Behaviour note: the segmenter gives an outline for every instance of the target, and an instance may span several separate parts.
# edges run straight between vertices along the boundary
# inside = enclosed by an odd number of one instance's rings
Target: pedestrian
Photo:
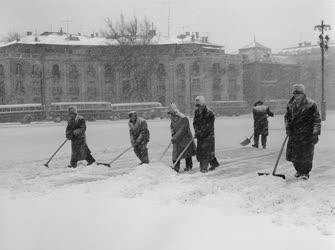
[[[268,121],[267,117],[269,116],[273,117],[274,115],[266,105],[261,101],[257,101],[254,105],[253,109],[254,129],[254,142],[253,147],[258,148],[259,144],[259,138],[261,134],[261,141],[263,149],[267,148],[266,147],[268,132]]]
[[[70,165],[67,167],[73,168],[77,168],[77,162],[82,160],[86,160],[88,165],[94,164],[95,160],[91,154],[91,152],[87,145],[86,138],[86,124],[85,120],[82,116],[78,115],[77,108],[75,107],[70,107],[68,110],[68,117],[69,115],[68,123],[66,129],[66,138],[71,140],[71,147],[72,151]]]
[[[186,165],[184,171],[190,171],[193,166],[192,158],[196,153],[196,148],[195,144],[193,140],[193,136],[190,128],[189,119],[183,114],[179,111],[176,105],[172,103],[168,112],[170,116],[171,120],[170,128],[171,130],[171,137],[172,135],[171,141],[173,145],[172,160],[175,165],[174,170],[179,173],[180,167],[180,163],[181,159],[185,159]],[[176,164],[176,161],[179,156],[192,139],[192,143],[188,147],[178,162]]]
[[[305,88],[303,84],[295,84],[293,87],[293,96],[290,100],[287,106],[285,117],[286,132],[289,137],[286,154],[286,159],[292,162],[296,171],[295,177],[306,180],[309,178],[309,174],[312,169],[312,164],[314,153],[314,148],[318,141],[321,130],[321,123],[319,111],[315,102],[306,96],[305,92]]]
[[[138,165],[145,164],[143,163],[148,164],[149,162],[148,152],[147,145],[149,141],[150,137],[150,136],[146,120],[142,117],[138,117],[136,111],[133,111],[129,112],[129,124],[128,122],[130,135],[131,145],[133,146],[135,154],[139,158],[140,162],[140,164]]]
[[[205,103],[205,98],[202,96],[197,96],[195,100],[196,104],[196,108],[193,123],[194,128],[195,132],[195,137],[197,140],[197,151],[196,155],[198,160],[200,164],[200,171],[204,173],[208,171],[208,167],[209,163],[211,167],[209,168],[210,172],[220,165],[219,164],[215,156],[215,144],[214,125],[215,117],[213,112],[209,109],[207,107]]]

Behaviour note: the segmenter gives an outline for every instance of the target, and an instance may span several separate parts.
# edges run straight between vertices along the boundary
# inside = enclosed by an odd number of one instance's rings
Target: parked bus
[[[235,115],[235,116],[248,113],[250,111],[250,107],[246,101],[209,101],[207,105],[208,105],[208,107],[212,109],[216,116],[231,116]]]
[[[68,111],[69,107],[73,106],[77,107],[78,112],[86,119],[90,121],[93,121],[97,119],[108,119],[111,114],[110,102],[59,102],[55,103],[51,103],[51,104],[48,111],[49,116],[55,121],[66,120],[68,115]]]
[[[11,104],[9,105],[0,105],[0,122],[17,122],[28,123],[32,121],[37,121],[42,120],[43,117],[42,106],[41,104]]]
[[[158,117],[162,118],[166,118],[168,109],[167,107],[162,107],[161,103],[157,102],[145,102],[141,103],[125,103],[111,104],[112,115],[111,119],[115,120],[128,118],[128,113],[131,111],[136,111],[139,115],[144,117],[146,119],[152,119]]]

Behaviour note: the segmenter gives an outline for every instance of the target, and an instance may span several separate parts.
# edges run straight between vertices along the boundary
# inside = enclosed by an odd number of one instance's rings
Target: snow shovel
[[[282,145],[278,156],[276,161],[275,166],[272,173],[273,176],[280,177],[284,179],[287,177],[283,174],[276,174],[277,167],[281,156],[287,140],[288,138],[288,136],[286,136],[284,141]],[[266,172],[258,172],[259,177],[260,176],[265,175],[270,175],[270,173]]]
[[[165,155],[172,144],[172,142],[170,142],[164,151],[159,159],[160,162]]]
[[[254,133],[248,138],[247,138],[240,143],[240,145],[245,146],[249,144],[250,144],[252,137],[253,139]]]
[[[192,137],[192,138],[189,143],[188,143],[184,149],[180,154],[173,165],[172,168],[176,168],[175,167],[180,160],[183,155],[189,147],[195,138],[196,137]]]
[[[48,163],[49,165],[49,163],[58,152],[65,144],[68,140],[67,138],[58,148],[54,153],[44,165],[45,167],[49,168]]]
[[[111,167],[111,164],[114,162],[127,152],[132,148],[134,147],[131,146],[127,148],[117,156],[111,161],[107,163],[97,163],[97,165],[103,165],[109,167]]]

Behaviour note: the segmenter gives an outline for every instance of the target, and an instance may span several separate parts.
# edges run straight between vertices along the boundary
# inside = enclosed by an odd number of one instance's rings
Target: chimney
[[[27,31],[26,34],[27,36],[31,36],[32,34],[32,32],[31,31]]]
[[[78,36],[81,36],[81,33],[78,33]]]
[[[186,36],[190,36],[190,32],[187,31],[185,34]]]
[[[199,37],[199,32],[195,32],[196,38],[197,40]]]
[[[94,33],[92,33],[91,36],[91,38],[94,38]]]
[[[95,35],[97,37],[100,35],[96,32]]]

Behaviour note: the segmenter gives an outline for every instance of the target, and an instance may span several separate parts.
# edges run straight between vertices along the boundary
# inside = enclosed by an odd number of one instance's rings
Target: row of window
[[[115,71],[111,64],[104,64],[104,77],[115,77]],[[225,74],[226,72],[225,68],[219,63],[213,63],[212,68],[212,74]],[[75,79],[79,77],[79,71],[77,65],[71,64],[69,67],[69,74],[70,78],[74,78]],[[163,64],[159,64],[156,71],[157,76],[161,80],[165,78],[167,74],[165,68]],[[178,77],[186,77],[186,72],[184,64],[178,64],[176,68],[176,73]],[[191,75],[196,76],[200,75],[200,66],[198,62],[194,62],[191,67]],[[39,65],[34,64],[32,67],[31,73],[32,77],[41,77],[41,71]],[[20,77],[23,77],[24,73],[23,65],[20,63],[15,64],[15,74]],[[53,77],[60,78],[61,73],[60,72],[60,68],[58,64],[54,64],[52,67],[52,73],[51,71]],[[96,77],[96,70],[92,64],[88,64],[86,72],[89,77]],[[231,64],[227,66],[229,72],[236,72],[237,70],[236,65]],[[124,69],[122,73],[125,77],[130,77],[130,69]],[[5,74],[4,66],[0,64],[0,77],[3,77]]]

